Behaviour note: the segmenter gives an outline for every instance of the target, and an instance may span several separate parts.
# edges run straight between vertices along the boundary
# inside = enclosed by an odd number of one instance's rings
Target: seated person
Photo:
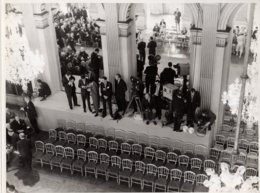
[[[45,100],[47,97],[51,95],[51,91],[47,83],[42,81],[43,80],[38,79],[37,81],[40,87],[38,90],[39,92],[39,97],[42,97],[41,101]]]
[[[183,35],[187,35],[188,31],[187,31],[186,27],[183,27],[182,31],[181,29],[181,34]]]
[[[154,120],[156,116],[155,115],[155,101],[153,97],[151,97],[149,93],[146,93],[145,96],[142,101],[142,104],[144,112],[144,120],[148,120],[146,122],[147,126],[153,119],[153,122],[156,126],[157,122]]]
[[[211,111],[207,109],[202,109],[204,110],[199,109],[195,116],[195,120],[197,124],[198,128],[197,132],[205,134],[207,130],[211,130],[211,127],[213,123],[214,123],[216,119],[216,115]]]
[[[13,131],[17,134],[22,133],[26,130],[26,125],[24,120],[20,119],[20,118],[17,114],[14,119],[11,123],[10,126]]]

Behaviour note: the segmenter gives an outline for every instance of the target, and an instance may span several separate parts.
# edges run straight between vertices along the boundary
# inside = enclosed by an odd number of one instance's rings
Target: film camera
[[[159,64],[160,59],[161,61],[161,56],[159,55],[153,56],[155,55],[150,55],[148,56],[149,64],[150,65],[155,65]]]
[[[132,96],[139,96],[142,91],[143,88],[142,83],[139,79],[140,78],[137,78],[133,76],[130,77],[131,85],[131,92]]]

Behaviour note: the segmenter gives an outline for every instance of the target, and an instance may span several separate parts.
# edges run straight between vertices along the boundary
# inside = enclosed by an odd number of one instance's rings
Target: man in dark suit
[[[169,83],[174,84],[174,78],[178,77],[177,76],[176,73],[172,68],[172,62],[169,62],[168,65],[168,67],[163,70],[160,75],[161,84],[163,85]]]
[[[200,107],[201,103],[201,100],[200,93],[193,88],[187,93],[187,111],[188,109],[187,116],[188,120],[186,121],[189,123],[187,124],[192,126],[195,118],[195,113],[197,108]]]
[[[32,126],[37,134],[41,131],[40,130],[38,126],[37,119],[37,113],[35,107],[33,103],[27,95],[25,98],[26,105],[22,108],[20,109],[25,111],[28,118]]]
[[[118,112],[125,111],[126,105],[125,93],[127,90],[127,86],[124,80],[122,79],[120,74],[116,74],[115,79],[115,96],[118,108]]]
[[[90,103],[90,92],[88,90],[87,86],[90,82],[87,75],[87,78],[85,75],[81,75],[81,79],[79,81],[78,86],[81,90],[81,94],[83,105],[83,109],[85,113],[86,111],[86,98],[87,100],[88,108],[91,113],[92,111]]]
[[[73,109],[72,102],[72,100],[73,98],[74,106],[81,106],[77,104],[77,99],[75,91],[75,85],[74,81],[75,79],[68,70],[67,73],[63,76],[62,81],[68,100],[70,108],[71,109]]]
[[[137,55],[137,77],[141,80],[142,80],[143,72],[145,63],[144,62],[140,60],[140,56],[138,55]]]
[[[149,49],[149,55],[154,55],[155,57],[156,53],[156,49],[157,45],[155,41],[154,42],[153,37],[150,37],[150,41],[147,46]]]
[[[148,93],[153,94],[155,90],[155,84],[156,76],[158,72],[158,68],[156,64],[151,64],[147,67],[146,68],[144,72],[146,74],[145,79],[146,89],[146,93]]]
[[[157,122],[154,120],[156,116],[155,114],[156,108],[156,102],[154,97],[151,97],[149,93],[146,93],[143,99],[142,100],[142,105],[144,112],[144,120],[148,120],[146,122],[147,126],[153,119],[153,122],[156,126]]]
[[[102,117],[104,118],[106,115],[107,114],[106,109],[106,103],[108,103],[109,111],[111,117],[113,118],[112,105],[112,85],[108,80],[107,82],[107,78],[105,76],[101,78],[100,91],[100,95],[102,99],[103,103],[103,108]]]
[[[31,166],[32,160],[32,145],[30,140],[26,139],[25,140],[25,135],[24,133],[20,133],[19,135],[20,141],[17,142],[17,148],[20,155],[21,156],[20,159],[22,166],[23,167],[29,170],[33,169],[32,168]]]
[[[95,50],[91,55],[91,62],[90,66],[92,69],[95,75],[96,82],[98,82],[99,77],[100,63],[99,49],[97,47]]]
[[[143,40],[142,38],[138,44],[138,48],[140,57],[140,61],[142,61],[145,65],[146,51],[145,53],[146,45],[146,44]]]
[[[26,129],[26,125],[24,120],[20,119],[20,118],[17,114],[14,118],[14,119],[10,124],[10,128],[17,134],[18,134],[25,131]]]
[[[184,114],[184,100],[183,98],[181,89],[179,89],[175,91],[173,95],[172,106],[173,104],[172,108],[174,113],[174,131],[179,132],[181,132],[180,128],[182,119]]]
[[[51,91],[47,83],[42,81],[43,80],[38,79],[37,81],[40,87],[38,91],[39,91],[39,97],[42,97],[41,101],[46,100],[47,97],[51,95]]]

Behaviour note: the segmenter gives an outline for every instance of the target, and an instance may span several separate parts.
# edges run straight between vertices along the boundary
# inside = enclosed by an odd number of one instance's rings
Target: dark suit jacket
[[[18,130],[26,130],[26,125],[24,121],[25,120],[20,119],[20,123],[17,123],[19,122],[15,120],[11,122],[10,127],[14,132],[18,134]]]
[[[63,76],[62,81],[63,85],[65,89],[65,91],[66,93],[71,95],[72,93],[73,95],[73,91],[74,93],[76,88],[74,83],[73,86],[70,86],[69,83],[68,85],[69,81],[66,77],[67,76]],[[74,78],[75,81],[75,77],[73,76],[70,77]]]
[[[21,139],[23,140],[18,141],[17,146],[17,148],[22,157],[31,157],[32,155],[32,145],[30,140],[26,139]]]
[[[105,95],[106,96],[109,98],[113,97],[112,96],[112,84],[111,83],[107,81],[106,88],[105,85],[102,83],[100,84],[101,92],[102,99]]]
[[[143,42],[138,43],[138,49],[139,51],[144,53],[145,52],[146,44],[146,43],[142,41]]]
[[[82,95],[86,95],[88,91],[87,92],[87,88],[82,88],[82,86],[87,86],[89,84],[89,80],[85,79],[85,84],[82,79],[80,79],[78,85],[79,88],[81,88],[81,93]]]
[[[37,113],[34,105],[32,101],[29,101],[28,104],[27,103],[24,107],[25,112],[26,112],[29,119],[32,119],[37,118]]]
[[[43,96],[46,95],[48,96],[51,95],[51,91],[47,83],[43,82],[41,82],[41,86],[39,90],[39,95]]]
[[[91,55],[91,65],[90,63],[91,66],[90,67],[95,71],[93,72],[98,72],[100,68],[100,60],[97,53],[93,52]]]
[[[143,97],[142,103],[143,109],[146,110],[151,110],[155,108],[155,106],[156,102],[154,97],[151,97],[151,98],[150,102],[144,98]]]
[[[160,75],[160,79],[162,84],[170,83],[174,84],[174,78],[177,77],[176,72],[171,68],[165,68]]]
[[[201,101],[200,93],[197,91],[195,91],[192,102],[191,99],[191,92],[189,91],[187,95],[187,100],[188,108],[193,108],[194,110],[198,107],[200,107]]]
[[[150,41],[147,46],[149,49],[149,54],[154,54],[155,52],[155,48],[156,50],[157,45],[155,41]]]
[[[158,70],[158,69],[157,65],[154,65],[146,67],[145,71],[144,72],[146,75],[146,79],[145,77],[146,81],[155,81]]]
[[[125,98],[125,93],[127,90],[127,86],[124,80],[122,79],[120,79],[119,83],[116,79],[115,82],[115,97],[118,98]]]

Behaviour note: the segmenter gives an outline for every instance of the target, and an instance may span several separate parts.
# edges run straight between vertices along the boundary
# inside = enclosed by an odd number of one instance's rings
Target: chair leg
[[[129,177],[128,182],[128,187],[131,188],[131,179]]]

